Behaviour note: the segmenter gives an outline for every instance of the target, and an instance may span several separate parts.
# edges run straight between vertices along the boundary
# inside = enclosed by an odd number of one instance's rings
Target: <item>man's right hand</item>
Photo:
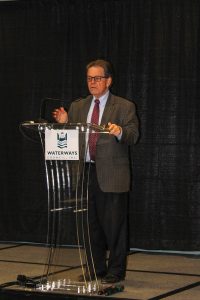
[[[64,108],[62,107],[60,107],[56,109],[52,112],[52,117],[54,118],[56,122],[61,123],[67,123],[68,121],[68,115]]]

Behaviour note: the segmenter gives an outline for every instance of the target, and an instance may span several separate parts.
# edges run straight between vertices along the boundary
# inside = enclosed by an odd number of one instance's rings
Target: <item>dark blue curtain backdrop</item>
[[[33,1],[20,1],[0,2],[0,61],[1,137],[0,156],[1,160],[0,240],[11,241],[45,242],[47,226],[46,217],[47,206],[45,176],[42,150],[40,144],[26,140],[19,130],[19,125],[22,121],[36,119],[40,116],[41,101],[46,97],[64,99],[66,107],[76,98],[87,95],[85,76],[85,65],[92,59],[105,58],[111,61],[115,68],[115,81],[112,89],[114,93],[128,98],[136,103],[140,124],[141,138],[132,150],[133,172],[133,188],[130,195],[129,213],[130,229],[130,247],[148,249],[179,250],[195,251],[200,249],[200,71],[200,1],[190,0],[59,0],[47,1],[43,0]]]

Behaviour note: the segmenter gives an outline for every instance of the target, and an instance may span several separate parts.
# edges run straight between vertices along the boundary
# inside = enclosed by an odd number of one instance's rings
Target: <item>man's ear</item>
[[[108,77],[107,82],[106,86],[107,84],[107,88],[109,88],[111,86],[112,82],[112,77]]]

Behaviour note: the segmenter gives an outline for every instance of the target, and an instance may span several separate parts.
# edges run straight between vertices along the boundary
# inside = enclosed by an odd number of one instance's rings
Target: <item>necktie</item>
[[[94,133],[89,133],[89,139],[88,144],[89,142],[89,147],[90,159],[94,161],[95,161],[96,144],[98,137],[98,133],[96,132],[92,132]],[[95,99],[95,103],[91,118],[91,123],[93,124],[97,124],[98,126],[99,118],[99,103],[100,103],[99,99]]]

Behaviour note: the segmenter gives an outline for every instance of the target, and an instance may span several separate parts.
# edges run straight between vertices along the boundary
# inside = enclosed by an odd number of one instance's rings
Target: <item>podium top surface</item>
[[[47,129],[51,130],[52,129],[58,129],[62,130],[67,129],[76,129],[80,131],[81,132],[86,132],[91,131],[108,133],[109,132],[107,128],[104,126],[94,124],[90,123],[49,123],[44,121],[38,122],[40,121],[26,121],[21,123],[21,126],[26,128],[29,129],[40,131],[44,131]]]

